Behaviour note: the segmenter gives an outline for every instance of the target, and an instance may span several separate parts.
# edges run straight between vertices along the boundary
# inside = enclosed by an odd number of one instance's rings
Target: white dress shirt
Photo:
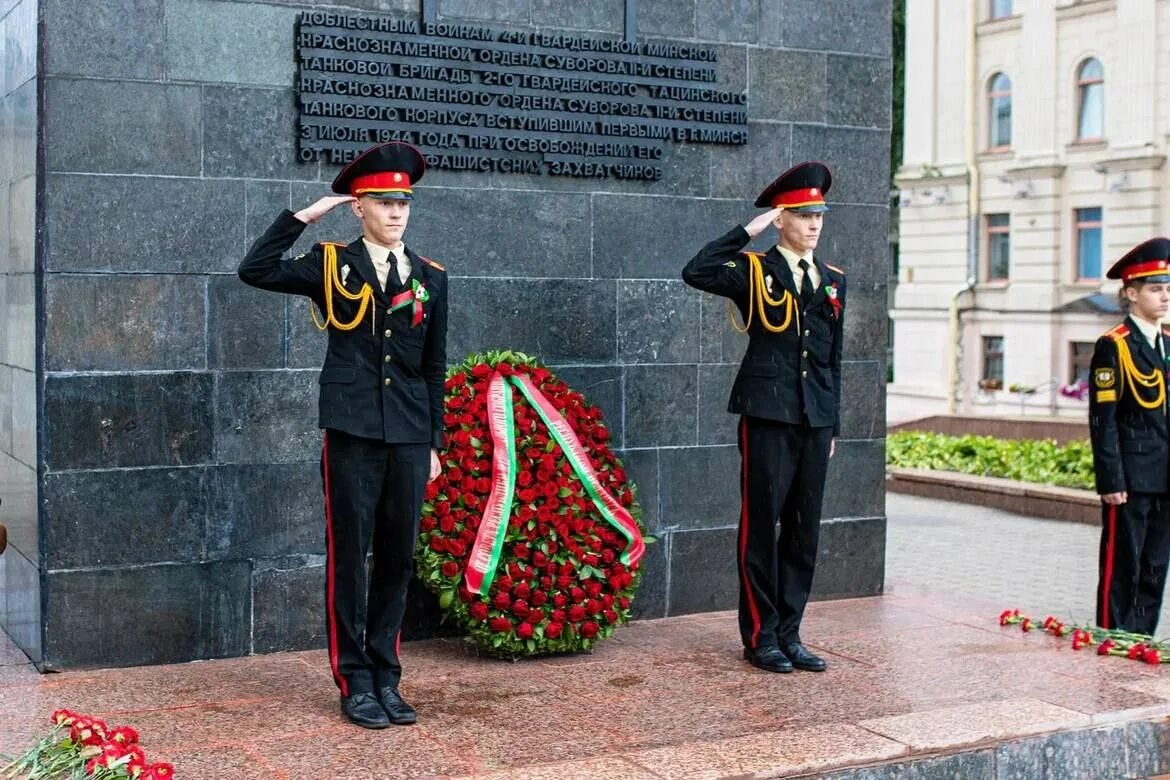
[[[396,263],[399,280],[404,283],[409,277],[412,267],[411,262],[404,250],[404,245],[401,241],[396,248],[389,248],[374,243],[363,237],[363,242],[372,261],[382,290],[386,290],[390,267],[390,255],[393,254]]]
[[[813,291],[818,290],[820,283],[819,272],[813,260],[813,252],[809,251],[803,257],[788,249],[778,245],[777,248],[787,262],[792,273],[796,291],[800,292],[804,272],[799,265],[799,261],[803,259],[807,262]]]

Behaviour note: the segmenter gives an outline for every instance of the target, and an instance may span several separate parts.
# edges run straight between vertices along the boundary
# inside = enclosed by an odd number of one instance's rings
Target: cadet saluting
[[[1120,295],[1131,311],[1125,321],[1099,338],[1091,363],[1090,428],[1097,491],[1102,499],[1102,528],[1097,599],[1097,622],[1100,627],[1153,635],[1157,626],[1170,556],[1170,440],[1166,404],[1166,337],[1160,324],[1170,304],[1170,238],[1154,238],[1139,245],[1122,257],[1107,273],[1108,278],[1124,280]]]
[[[741,508],[737,555],[740,584],[739,620],[745,660],[771,672],[823,671],[827,664],[802,645],[799,630],[814,575],[826,470],[839,429],[840,379],[846,278],[841,270],[814,258],[832,177],[824,164],[810,161],[796,166],[776,179],[758,198],[755,205],[771,209],[705,246],[683,270],[683,279],[693,287],[729,298],[740,311],[750,340],[729,400],[728,411],[741,416],[739,429]],[[771,224],[780,231],[779,244],[762,255],[741,250]]]
[[[443,446],[443,404],[446,363],[447,281],[443,266],[413,252],[401,242],[409,218],[412,187],[423,175],[426,166],[419,151],[405,143],[389,143],[370,148],[338,174],[331,187],[343,196],[324,198],[295,214],[285,210],[251,248],[238,270],[242,281],[262,289],[308,296],[321,314],[317,326],[328,331],[328,349],[320,377],[319,422],[324,430],[322,473],[326,514],[328,639],[331,668],[341,694],[341,710],[350,721],[369,729],[416,722],[416,711],[399,696],[400,665],[398,643],[426,483],[439,473],[438,451]],[[322,243],[293,260],[281,257],[307,226],[345,202],[362,223],[363,237],[346,245]],[[366,558],[372,547],[372,569],[367,573]]]

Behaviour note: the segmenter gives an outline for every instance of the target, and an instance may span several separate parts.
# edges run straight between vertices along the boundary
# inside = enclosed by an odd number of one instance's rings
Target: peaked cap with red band
[[[419,150],[408,144],[400,142],[391,142],[375,146],[365,151],[339,173],[332,183],[332,190],[337,193],[360,197],[364,195],[384,200],[391,199],[412,200],[412,186],[423,177],[426,167],[425,161]]]
[[[756,207],[774,208],[782,206],[787,210],[800,213],[819,212],[829,211],[823,196],[831,189],[832,177],[828,167],[819,162],[804,162],[793,167],[781,175],[766,188],[755,201]]]
[[[1170,239],[1163,237],[1155,237],[1136,246],[1114,264],[1105,275],[1111,279],[1121,279],[1127,283],[1135,281],[1170,283]]]

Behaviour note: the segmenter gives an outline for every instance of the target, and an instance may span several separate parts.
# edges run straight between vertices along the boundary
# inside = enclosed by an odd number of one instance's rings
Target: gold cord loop
[[[1123,339],[1119,339],[1115,342],[1117,347],[1120,371],[1122,378],[1122,390],[1127,384],[1135,401],[1142,407],[1146,409],[1154,409],[1163,408],[1166,400],[1166,386],[1165,373],[1157,367],[1148,374],[1142,373],[1136,368],[1127,342]],[[1147,401],[1138,390],[1138,386],[1147,389],[1155,389],[1156,397],[1151,401]]]
[[[772,298],[766,287],[761,255],[757,253],[746,252],[749,261],[748,276],[748,310],[745,324],[741,327],[736,320],[733,301],[728,300],[728,317],[735,331],[745,334],[749,331],[754,314],[758,311],[758,315],[761,325],[770,333],[781,333],[788,329],[794,318],[799,329],[800,312],[799,306],[794,296],[786,289],[778,300]],[[778,327],[769,321],[766,312],[768,306],[777,308],[785,306],[785,320]]]
[[[337,244],[324,243],[324,297],[325,303],[324,322],[319,320],[316,308],[310,300],[310,308],[313,321],[318,330],[324,331],[331,326],[338,330],[347,331],[355,329],[360,323],[373,300],[374,296],[372,287],[366,282],[358,293],[353,293],[347,290],[339,276],[337,250]],[[347,323],[340,322],[335,315],[333,307],[333,296],[334,290],[347,300],[360,302],[357,314],[353,320]],[[373,312],[371,312],[371,328],[373,333],[376,324]]]

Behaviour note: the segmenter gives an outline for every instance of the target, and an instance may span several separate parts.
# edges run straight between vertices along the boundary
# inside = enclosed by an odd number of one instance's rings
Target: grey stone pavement
[[[1093,623],[1100,528],[1083,524],[1033,518],[978,506],[890,493],[887,498],[886,592],[894,594],[956,594],[995,602],[1041,618],[1048,614],[1078,623]],[[1164,605],[1159,624],[1159,637],[1170,635],[1170,610]]]

